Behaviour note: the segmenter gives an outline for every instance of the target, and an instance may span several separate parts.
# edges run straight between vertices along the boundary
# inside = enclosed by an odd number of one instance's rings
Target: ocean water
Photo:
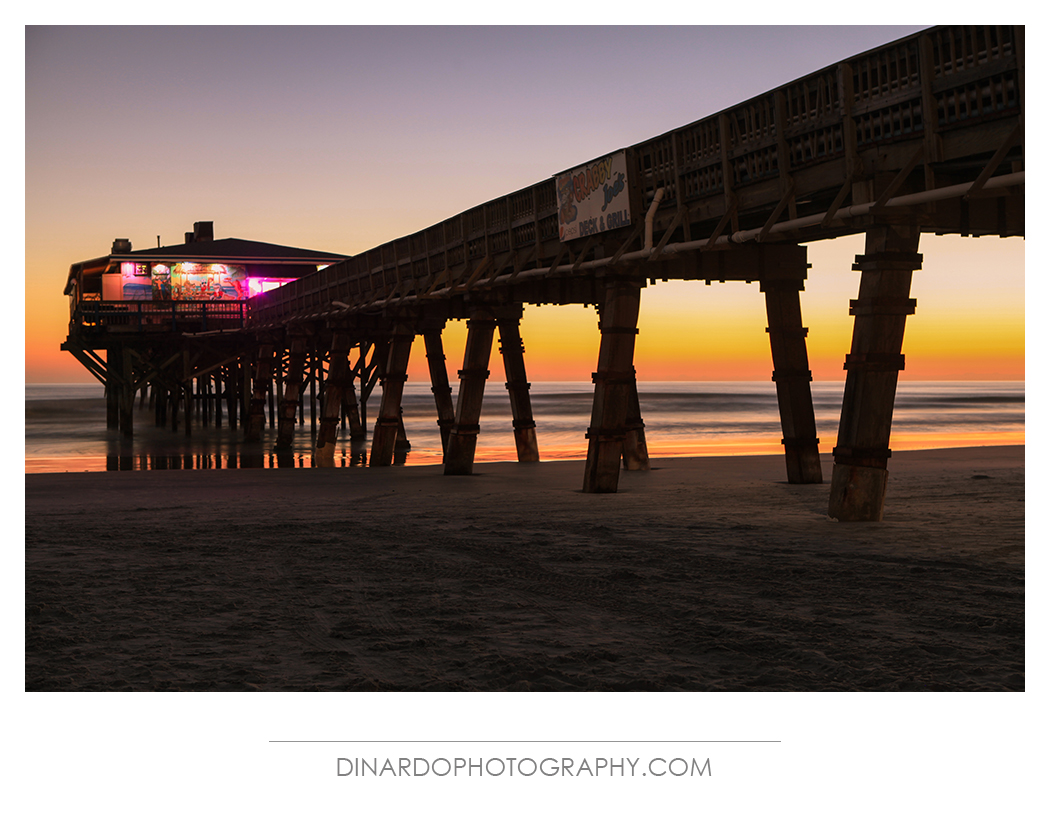
[[[25,385],[25,473],[80,471],[262,467],[314,467],[309,405],[291,453],[279,455],[272,450],[277,431],[267,428],[260,443],[245,444],[242,429],[229,429],[224,415],[222,427],[194,425],[190,433],[155,427],[149,407],[136,411],[134,437],[129,441],[107,428],[103,387],[96,384]],[[652,457],[782,453],[781,430],[773,382],[640,382],[639,393],[648,449]],[[901,382],[898,387],[890,447],[897,450],[1024,443],[1024,382]],[[593,390],[591,383],[533,383],[531,393],[541,460],[585,459]],[[433,398],[428,383],[407,383],[403,403],[405,428],[412,448],[397,455],[396,464],[409,466],[440,463],[441,447]],[[476,462],[515,460],[509,397],[501,381],[493,379],[486,388]],[[835,445],[842,394],[842,382],[812,383],[820,451],[829,453]],[[368,443],[352,443],[342,431],[336,447],[336,467],[355,467],[367,464]],[[369,424],[373,423],[381,402],[378,388],[367,404]]]

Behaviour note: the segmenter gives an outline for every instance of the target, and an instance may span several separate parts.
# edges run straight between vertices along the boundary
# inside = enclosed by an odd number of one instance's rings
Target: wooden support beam
[[[250,422],[251,412],[251,402],[253,398],[252,375],[252,368],[250,356],[250,352],[245,351],[239,362],[240,388],[240,398],[239,409],[242,420],[242,427],[247,428]]]
[[[540,244],[534,243],[526,251],[516,253],[513,268],[508,282],[514,281],[519,274],[525,267],[526,264],[535,260],[538,264],[537,254],[540,248]]]
[[[99,381],[105,384],[106,371],[107,367],[106,363],[94,350],[88,349],[82,349],[83,357],[76,355]]]
[[[121,363],[121,370],[119,390],[119,428],[122,436],[130,439],[133,435],[134,388],[133,351],[124,344],[120,349]]]
[[[877,214],[885,210],[886,203],[892,198],[914,169],[924,157],[926,148],[924,143],[914,152],[908,161],[881,193],[872,207],[871,214]]]
[[[640,301],[640,285],[637,281],[613,279],[607,282],[600,322],[601,340],[597,370],[592,376],[595,386],[591,423],[587,433],[588,450],[583,489],[587,493],[613,493],[617,491],[620,465],[623,454],[632,385],[635,381],[633,358]]]
[[[582,248],[579,249],[578,255],[573,263],[570,274],[576,274],[578,269],[588,254],[592,250],[599,240],[599,236],[595,234],[587,237]]]
[[[163,415],[162,425],[166,425],[169,412],[171,419],[171,431],[177,432],[179,420],[178,411],[180,403],[180,398],[184,390],[180,384],[176,383],[169,389],[164,389],[161,394],[162,399],[158,402],[163,402],[162,417]],[[184,422],[187,429],[190,427],[191,421],[189,415],[184,416]]]
[[[352,377],[349,363],[350,339],[348,335],[342,332],[336,332],[333,336],[330,349],[330,360],[328,376],[325,385],[321,421],[316,440],[316,458],[322,466],[334,466],[334,455],[339,422],[342,414],[345,401],[344,396],[347,386],[352,387]]]
[[[239,365],[237,360],[233,360],[225,369],[223,377],[227,411],[230,430],[236,430],[238,421],[237,414],[238,401]]]
[[[1018,91],[1019,113],[1019,122],[1022,134],[1024,133],[1025,87],[1025,29],[1023,25],[1015,27],[1015,48],[1017,56],[1018,74]],[[1022,163],[1024,158],[1024,147],[1022,142]]]
[[[854,184],[863,174],[863,164],[859,158],[856,122],[853,115],[855,92],[852,66],[847,62],[838,63],[837,71],[839,86],[839,96],[842,106],[842,134],[845,157],[843,172],[846,182],[846,189],[853,188]],[[840,191],[835,204],[828,210],[829,214],[840,207],[845,198],[846,192]],[[829,216],[821,225],[827,227],[831,220]],[[861,199],[854,193],[854,203],[860,203]]]
[[[303,369],[303,377],[300,384],[298,404],[296,414],[298,426],[303,426],[305,423],[305,401],[306,387],[310,376],[308,364],[309,359],[308,354],[304,360]]]
[[[455,410],[445,362],[446,357],[443,351],[442,325],[433,325],[424,328],[423,335],[431,383],[431,390],[434,395],[438,418],[437,423],[440,431],[443,453],[447,451],[449,438],[455,421]]]
[[[864,255],[858,257],[853,269],[862,271],[858,299],[851,302],[850,312],[855,317],[851,349],[844,366],[847,371],[831,486],[829,515],[841,521],[879,521],[882,517],[887,480],[887,461],[890,456],[889,441],[898,372],[904,368],[902,347],[906,316],[914,313],[915,301],[909,298],[913,270],[920,269],[922,256],[918,252],[919,226],[878,224],[868,228]]]
[[[521,307],[497,313],[497,320],[500,342],[499,350],[503,359],[506,378],[506,386],[510,399],[514,436],[518,462],[539,462],[539,455],[535,421],[533,415],[524,359],[524,347],[520,333]]]
[[[155,382],[151,390],[150,403],[153,407],[155,423],[156,427],[161,428],[168,426],[169,411],[172,415],[173,423],[171,427],[171,431],[177,431],[177,408],[182,389],[182,383],[176,379]]]
[[[311,350],[309,358],[310,362],[309,393],[310,422],[312,435],[317,435],[317,385],[321,364],[315,351]]]
[[[653,257],[657,257],[663,252],[664,248],[668,243],[675,230],[682,221],[686,217],[687,211],[684,207],[679,207],[674,217],[664,232],[662,237],[656,246],[653,251]]]
[[[1021,141],[1023,135],[1021,124],[1019,123],[1001,145],[963,198],[967,200],[979,193],[987,182],[1002,163],[1010,149]]]
[[[366,437],[366,429],[359,407],[354,382],[356,370],[352,369],[344,390],[343,399],[343,415],[345,420],[344,425],[349,425],[349,435],[352,442],[364,441]]]
[[[106,348],[105,391],[107,414],[107,429],[119,429],[120,374],[122,370],[121,346],[116,343],[110,343]]]
[[[371,353],[370,358],[360,360],[361,396],[361,421],[367,428],[367,403],[371,396],[375,386],[379,384],[382,373],[384,371],[389,353],[389,340],[383,340],[371,345]]]
[[[374,428],[369,463],[371,467],[392,466],[400,429],[402,429],[401,404],[405,383],[407,379],[407,370],[414,334],[413,329],[407,325],[398,323],[395,327],[390,339],[386,361],[381,373],[382,395],[379,414]]]
[[[453,288],[453,291],[471,290],[482,275],[486,272],[493,262],[493,258],[487,254],[479,261],[477,266],[471,271],[466,281],[460,282]],[[467,274],[465,268],[463,275]]]
[[[150,404],[154,412],[154,423],[156,427],[165,427],[167,418],[167,393],[165,387],[161,384],[156,382],[152,384],[150,391]]]
[[[433,281],[430,286],[420,297],[423,299],[433,297],[434,292],[438,289],[439,286],[447,282],[451,285],[450,273],[447,266],[436,274]]]
[[[215,419],[215,428],[223,428],[223,378],[216,372],[212,372],[208,377],[209,390],[213,383],[215,391],[210,397],[214,403]]]
[[[398,416],[397,433],[395,439],[395,453],[401,453],[406,452],[411,449],[411,444],[407,436],[406,428],[404,422],[404,407],[400,406]],[[397,460],[398,464],[404,464],[404,460]]]
[[[708,250],[712,249],[715,245],[715,243],[730,222],[736,218],[737,204],[735,198],[731,203],[727,203],[726,208],[715,230],[708,239],[703,249]]]
[[[505,253],[501,261],[493,264],[489,273],[478,284],[478,286],[491,287],[499,276],[503,274],[504,270],[508,268],[513,269],[517,268],[517,256],[522,253],[512,250]]]
[[[933,89],[935,76],[933,45],[929,35],[921,35],[918,42],[919,60],[919,74],[921,90],[921,111],[925,152],[925,174],[926,190],[935,187],[933,164],[943,162],[943,146],[939,131],[937,99]]]
[[[267,391],[267,404],[269,427],[272,431],[276,426],[276,391],[274,382],[271,378]]]
[[[735,194],[733,181],[734,177],[730,156],[731,126],[729,118],[725,113],[719,115],[719,138],[721,157],[723,192],[725,203],[725,216],[731,219],[733,232],[737,231],[739,227],[737,215],[737,206],[738,202]],[[716,232],[716,236],[712,236],[712,242],[723,227],[721,224]]]
[[[228,355],[217,361],[212,361],[208,366],[192,369],[192,376],[199,377],[212,373],[238,360],[242,352],[238,351],[236,354]],[[174,360],[163,363],[160,369],[162,369]],[[194,362],[199,361],[200,355],[194,355]],[[173,359],[178,356],[177,354]]]
[[[548,274],[553,274],[560,264],[566,252],[569,252],[571,258],[571,251],[570,251],[567,243],[560,243],[558,250],[553,262],[548,270]]]
[[[85,348],[75,338],[71,337],[59,347],[64,351],[69,351],[101,384],[106,385],[106,376],[107,364],[94,350]]]
[[[150,395],[150,402],[160,402],[167,399],[168,395],[164,391],[174,391],[181,396],[183,392],[183,380],[179,380],[172,385],[168,385],[167,387],[161,386],[160,389],[154,389],[153,394]],[[168,412],[166,406],[164,412]]]
[[[758,236],[757,241],[762,242],[766,240],[771,229],[780,217],[783,211],[790,202],[794,200],[794,182],[791,181],[787,190],[765,223]]]
[[[636,222],[627,236],[616,250],[613,255],[609,263],[609,267],[615,267],[619,261],[621,257],[643,232],[645,224],[644,219]]]
[[[172,399],[172,424],[173,430],[177,430],[177,421],[179,399],[181,395],[183,405],[184,424],[185,436],[192,436],[193,400],[193,391],[192,366],[194,362],[192,353],[188,349],[184,349],[182,356],[182,376],[179,387],[175,389]]]
[[[214,424],[216,428],[221,427],[221,410],[220,405],[216,398],[216,385],[214,381],[214,372],[204,377],[208,422]]]
[[[804,288],[807,267],[805,247],[787,245],[777,248],[783,257],[782,264],[771,265],[772,271],[761,279],[760,288],[765,296],[769,339],[774,369],[772,378],[775,382],[785,450],[788,481],[795,484],[820,484],[822,477],[811,388],[812,375],[809,367],[806,343],[807,330],[802,324],[800,293]]]
[[[365,368],[367,349],[371,347],[371,343],[350,342],[350,350],[357,348],[358,352],[357,362],[351,365],[349,361],[349,350],[347,356],[348,373],[342,389],[342,406],[340,416],[342,429],[349,431],[349,435],[352,442],[360,442],[365,440],[367,436],[366,428],[363,422],[362,407],[359,403],[356,389],[354,383],[360,377],[364,377],[363,372]]]
[[[827,227],[835,220],[835,216],[837,212],[841,207],[846,197],[853,189],[855,180],[853,175],[849,175],[840,189],[821,222],[821,227]]]
[[[202,376],[196,377],[195,401],[196,415],[202,425],[207,425],[210,421],[211,414],[210,409],[210,402],[206,396],[206,377]],[[191,378],[190,382],[192,385],[193,381]]]
[[[489,375],[488,365],[496,322],[491,312],[482,308],[475,311],[467,324],[468,329],[463,368],[459,371],[460,383],[456,408],[456,420],[451,432],[444,458],[444,474],[449,475],[470,475],[473,469],[485,383]]]
[[[646,471],[650,470],[650,465],[638,393],[636,375],[629,384],[627,412],[625,423],[625,433],[623,449],[623,466],[625,470],[631,470]],[[636,374],[633,365],[632,375]]]
[[[190,387],[188,383],[182,382],[177,382],[169,389],[168,398],[171,420],[171,430],[177,433],[179,424],[179,410],[181,405],[183,413],[182,419],[185,436],[192,436],[192,404]]]
[[[797,217],[797,208],[794,194],[795,182],[790,172],[792,164],[790,153],[786,137],[788,126],[788,119],[786,109],[786,99],[783,91],[777,91],[774,95],[774,114],[776,129],[778,165],[778,171],[780,178],[781,191],[786,195],[790,194],[788,201],[788,217],[790,221]]]
[[[296,421],[300,403],[300,393],[302,385],[307,351],[306,337],[300,335],[293,335],[290,340],[288,359],[288,368],[284,381],[284,391],[278,419],[278,429],[275,450],[286,451],[291,449],[294,438]]]

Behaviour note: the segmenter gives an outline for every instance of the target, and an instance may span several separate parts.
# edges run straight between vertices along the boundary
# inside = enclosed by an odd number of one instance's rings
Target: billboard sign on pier
[[[622,151],[586,164],[558,176],[556,181],[559,213],[559,237],[562,242],[631,225],[628,186],[626,153]]]

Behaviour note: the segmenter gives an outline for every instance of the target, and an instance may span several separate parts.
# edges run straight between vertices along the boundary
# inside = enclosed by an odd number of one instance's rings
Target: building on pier
[[[214,239],[213,222],[195,222],[193,232],[185,233],[185,243],[135,251],[128,239],[115,238],[109,255],[72,264],[64,292],[71,300],[71,335],[89,327],[168,327],[164,319],[173,314],[179,328],[192,321],[206,319],[207,309],[172,308],[175,304],[212,303],[238,304],[238,308],[213,310],[214,320],[224,320],[243,311],[239,306],[253,296],[271,290],[344,259],[348,256],[234,238]]]
[[[61,347],[75,356],[106,388],[110,424],[131,435],[131,404],[134,393],[148,387],[164,396],[157,407],[158,417],[177,423],[178,395],[184,394],[186,407],[200,404],[201,397],[187,396],[203,386],[198,380],[226,376],[230,367],[228,343],[208,335],[242,330],[246,326],[250,299],[349,258],[345,255],[235,238],[214,239],[213,222],[196,222],[182,244],[135,250],[128,239],[116,238],[108,255],[71,264],[64,292],[70,299],[69,335]],[[208,382],[207,393],[218,400],[228,388],[217,382]],[[202,336],[191,351],[187,345],[186,335]],[[230,395],[243,389],[229,387]],[[237,415],[231,405],[230,420]]]

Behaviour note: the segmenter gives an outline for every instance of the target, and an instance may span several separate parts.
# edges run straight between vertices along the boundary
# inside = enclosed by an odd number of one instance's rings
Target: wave
[[[77,470],[106,470],[108,462],[120,468],[225,467],[218,462],[250,463],[277,462],[272,453],[275,431],[267,426],[262,442],[249,446],[243,443],[243,431],[229,428],[225,417],[222,428],[194,426],[191,435],[155,427],[150,409],[136,410],[134,439],[123,439],[116,430],[106,428],[104,391],[95,383],[69,386],[26,386],[26,471],[66,471],[75,461]],[[657,456],[675,453],[774,453],[782,438],[775,383],[768,382],[639,383],[639,401],[650,450]],[[898,385],[891,448],[913,434],[915,439],[960,440],[966,445],[1024,442],[1024,383],[904,383]],[[531,399],[543,459],[584,457],[593,399],[591,383],[533,383]],[[434,399],[428,383],[408,383],[402,404],[405,427],[413,448],[400,461],[409,464],[440,462],[441,448]],[[495,376],[486,388],[477,453],[478,461],[515,458],[509,394]],[[843,384],[817,381],[811,385],[821,450],[830,450],[837,433]],[[292,459],[301,467],[310,466],[313,447],[309,405],[303,425],[298,428]],[[351,442],[340,433],[336,461],[347,466],[366,464],[367,443]],[[366,404],[369,432],[380,408],[381,394],[378,388]]]

